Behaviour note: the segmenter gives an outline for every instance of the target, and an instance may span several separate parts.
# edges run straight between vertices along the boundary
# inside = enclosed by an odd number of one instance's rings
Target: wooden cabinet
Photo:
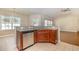
[[[39,42],[49,42],[49,30],[39,30],[34,34],[36,34],[35,38],[36,37],[35,39],[37,40],[34,41]]]
[[[18,50],[22,50],[23,48],[23,33],[18,31],[16,33],[16,43]]]
[[[56,30],[50,30],[49,33],[50,39],[48,40],[52,43],[56,44],[57,43],[58,35],[58,31]]]
[[[48,42],[53,43],[57,43],[57,30],[52,30],[46,29],[48,30],[44,29],[46,30],[37,30],[35,33],[35,40],[33,41],[38,42],[47,42],[50,43]]]
[[[21,31],[23,32],[17,31],[16,34],[17,35],[16,38],[17,38],[16,42],[18,50],[23,50],[28,47],[32,46],[34,44],[40,42],[41,42],[45,43],[43,42],[52,43],[56,44],[58,40],[58,30],[56,29],[57,30],[44,29],[43,30],[39,30],[27,31]],[[33,39],[34,37],[34,41]],[[29,33],[29,34],[28,35],[28,33]]]

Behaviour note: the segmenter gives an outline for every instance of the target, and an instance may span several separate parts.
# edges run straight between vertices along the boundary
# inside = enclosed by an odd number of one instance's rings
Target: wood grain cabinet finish
[[[45,42],[50,43],[48,42],[53,43],[57,43],[57,30],[52,30],[46,29],[48,30],[37,30],[35,33],[35,40],[33,41],[38,42]]]
[[[38,31],[34,34],[36,34],[35,38],[35,42],[49,42],[49,30],[36,30]]]
[[[58,40],[57,41],[58,37],[58,33],[57,30],[50,30],[49,33],[50,39],[48,40],[52,43],[56,44]]]

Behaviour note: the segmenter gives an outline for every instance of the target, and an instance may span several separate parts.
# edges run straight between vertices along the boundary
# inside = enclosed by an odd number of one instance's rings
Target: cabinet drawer
[[[37,33],[37,41],[40,42],[49,42],[49,31],[47,30],[38,30]]]
[[[50,35],[46,34],[42,33],[44,34],[39,34],[37,35],[38,39],[41,39],[39,40],[44,39],[48,39],[50,37],[48,36]]]
[[[38,32],[49,32],[49,30],[38,30]]]

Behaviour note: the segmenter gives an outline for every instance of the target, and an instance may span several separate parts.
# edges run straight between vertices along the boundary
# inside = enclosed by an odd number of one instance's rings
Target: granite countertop
[[[37,26],[39,27],[32,27],[23,26],[16,28],[17,31],[24,32],[28,32],[37,30],[50,29],[56,30],[57,28],[58,27],[52,26],[53,27],[45,26],[41,26],[43,27]]]

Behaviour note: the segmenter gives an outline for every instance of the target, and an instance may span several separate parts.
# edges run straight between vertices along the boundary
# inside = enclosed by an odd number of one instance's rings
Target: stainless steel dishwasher
[[[30,33],[23,34],[23,48],[25,48],[33,44],[34,44],[34,32],[30,32]]]
[[[31,27],[27,28],[29,27],[19,27],[21,28],[17,28],[16,33],[16,42],[18,50],[23,50],[33,45],[34,43],[34,31],[36,30]]]

